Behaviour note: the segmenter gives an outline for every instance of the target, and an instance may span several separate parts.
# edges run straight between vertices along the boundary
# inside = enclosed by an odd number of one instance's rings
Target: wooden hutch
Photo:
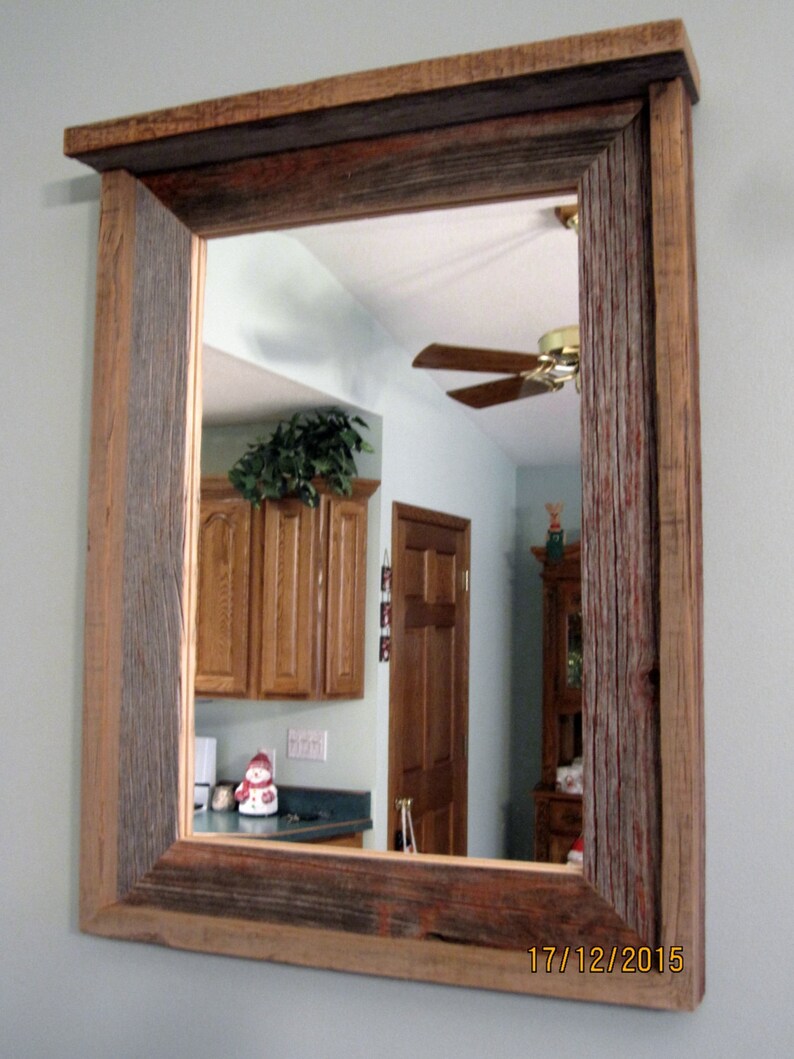
[[[542,565],[543,595],[543,689],[542,712],[542,766],[541,779],[533,793],[535,804],[535,860],[564,863],[572,844],[582,831],[582,796],[556,790],[557,767],[567,765],[582,754],[582,645],[581,574],[580,542],[564,546],[562,557],[558,559],[549,558],[545,547],[533,547],[531,552]]]

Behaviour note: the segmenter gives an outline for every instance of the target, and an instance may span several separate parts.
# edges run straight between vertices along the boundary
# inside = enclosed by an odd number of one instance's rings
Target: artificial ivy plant
[[[333,492],[343,495],[352,495],[352,478],[357,474],[354,453],[374,451],[357,429],[358,425],[368,430],[368,424],[358,416],[352,416],[337,407],[324,411],[296,414],[280,423],[269,438],[260,438],[249,444],[247,452],[236,462],[228,473],[229,482],[258,509],[263,499],[296,497],[309,507],[317,507],[320,498],[312,479],[322,479]]]

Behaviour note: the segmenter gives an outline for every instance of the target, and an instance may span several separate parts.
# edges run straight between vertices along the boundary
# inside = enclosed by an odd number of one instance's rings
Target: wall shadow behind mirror
[[[563,501],[562,523],[569,542],[578,540],[581,522],[579,399],[574,386],[474,411],[447,396],[447,390],[494,380],[497,374],[413,369],[412,358],[431,341],[532,353],[544,332],[578,322],[578,252],[576,234],[560,225],[553,207],[573,200],[571,195],[387,217],[216,240],[208,243],[203,358],[202,476],[223,476],[250,443],[294,412],[338,405],[363,417],[374,453],[357,456],[358,475],[381,481],[368,506],[364,697],[351,699],[258,701],[196,693],[195,734],[217,740],[217,779],[239,782],[252,755],[260,746],[274,749],[278,786],[371,791],[372,829],[364,832],[364,849],[392,849],[387,801],[389,754],[389,664],[379,661],[380,565],[391,541],[393,501],[471,519],[471,583],[468,762],[468,852],[472,857],[534,859],[534,787],[541,777],[541,710],[543,682],[541,565],[530,549],[544,544],[549,521],[545,503]],[[328,733],[325,762],[287,757],[289,730]]]

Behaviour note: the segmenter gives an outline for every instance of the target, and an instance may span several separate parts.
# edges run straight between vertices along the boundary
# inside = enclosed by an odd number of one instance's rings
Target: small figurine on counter
[[[278,810],[277,788],[273,782],[273,768],[269,755],[260,749],[247,766],[244,778],[235,791],[235,798],[239,803],[239,812],[244,815],[265,816],[276,814]]]
[[[560,520],[560,516],[565,504],[561,502],[554,504],[546,503],[545,507],[550,517],[550,524],[547,532],[546,549],[549,559],[558,560],[563,559],[565,535]]]

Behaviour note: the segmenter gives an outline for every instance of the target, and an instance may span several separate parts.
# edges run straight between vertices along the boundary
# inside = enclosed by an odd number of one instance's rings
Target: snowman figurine
[[[244,778],[235,791],[235,798],[239,803],[239,812],[244,815],[265,816],[276,814],[278,810],[277,788],[272,781],[273,769],[270,758],[264,751],[260,750],[251,760],[247,766]]]

